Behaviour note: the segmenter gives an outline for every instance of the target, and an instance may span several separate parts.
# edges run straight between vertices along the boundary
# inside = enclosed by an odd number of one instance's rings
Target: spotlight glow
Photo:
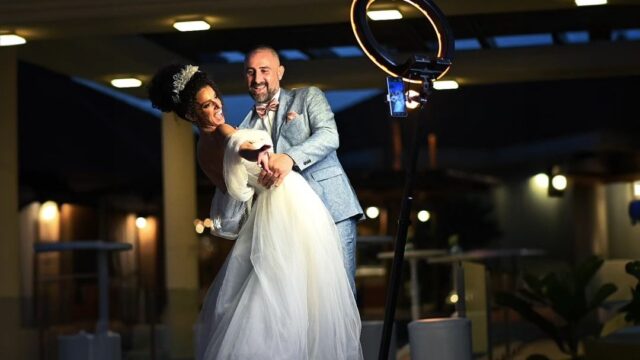
[[[380,213],[379,208],[374,206],[370,206],[372,207],[368,207],[365,212],[368,218],[374,219],[378,217]]]
[[[420,222],[427,222],[430,218],[430,212],[426,210],[422,210],[417,213],[417,217]]]
[[[559,190],[561,191],[566,189],[567,185],[567,178],[563,175],[554,175],[551,181],[551,185],[554,189]]]
[[[449,302],[453,304],[456,304],[458,302],[459,298],[460,297],[456,294],[454,293],[449,296]]]
[[[549,180],[548,175],[544,173],[539,173],[533,177],[533,179],[535,186],[541,189],[546,189],[548,188]]]
[[[43,203],[41,207],[39,212],[40,218],[43,221],[50,221],[56,218],[59,212],[57,203],[53,201],[48,201],[44,203]]]
[[[119,78],[111,80],[111,85],[117,88],[134,88],[139,87],[142,85],[142,81],[138,79],[134,78]]]
[[[195,227],[195,231],[199,234],[201,234],[203,233],[205,228],[203,224],[202,223],[198,223]]]
[[[203,225],[208,228],[211,228],[213,225],[213,221],[209,218],[205,218],[204,222],[203,220]]]
[[[147,223],[147,219],[144,217],[137,217],[135,222],[136,226],[138,229],[142,229],[146,227]]]
[[[575,4],[578,6],[587,6],[602,5],[607,4],[607,0],[575,0]]]
[[[201,31],[208,30],[212,27],[207,22],[200,20],[196,21],[188,21],[174,22],[173,27],[179,31],[183,32],[196,31]]]
[[[21,45],[26,43],[26,39],[20,36],[13,34],[6,34],[4,35],[0,35],[0,46],[8,46]]]

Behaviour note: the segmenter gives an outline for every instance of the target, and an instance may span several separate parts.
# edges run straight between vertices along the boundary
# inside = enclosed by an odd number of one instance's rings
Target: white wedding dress
[[[237,130],[228,142],[224,158],[224,174],[229,194],[238,200],[247,201],[257,192],[258,196],[252,207],[246,222],[240,231],[233,249],[209,290],[199,318],[200,334],[198,355],[200,359],[278,360],[321,360],[362,359],[360,340],[361,321],[343,264],[340,241],[333,220],[320,199],[300,174],[293,172],[286,176],[282,184],[269,190],[257,184],[258,165],[239,157],[238,152],[240,144],[251,140],[257,149],[264,144],[272,144],[269,136],[264,130]]]

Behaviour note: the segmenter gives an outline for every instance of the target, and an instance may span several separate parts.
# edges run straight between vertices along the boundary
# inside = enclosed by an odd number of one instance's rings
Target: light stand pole
[[[391,337],[397,302],[397,295],[399,291],[401,277],[404,260],[404,255],[408,229],[410,222],[409,218],[414,194],[416,166],[419,153],[419,149],[421,141],[424,137],[426,128],[426,122],[421,119],[426,112],[426,105],[428,96],[431,91],[431,80],[425,80],[420,96],[420,112],[413,117],[416,123],[414,136],[406,166],[406,175],[400,214],[394,247],[394,256],[391,269],[390,278],[390,283],[386,293],[385,314],[379,352],[378,360],[387,360],[389,351]]]
[[[436,56],[432,58],[419,55],[414,55],[403,64],[399,65],[388,55],[384,49],[376,40],[369,27],[366,13],[368,8],[375,0],[353,0],[351,8],[350,19],[353,32],[359,45],[367,57],[382,70],[393,77],[402,77],[403,82],[421,85],[418,98],[421,107],[420,116],[423,112],[434,81],[444,76],[450,67],[454,48],[454,42],[452,33],[444,15],[438,7],[430,0],[402,0],[414,7],[426,17],[437,35],[438,49]],[[394,257],[390,277],[390,284],[387,292],[384,322],[379,352],[379,360],[387,360],[398,294],[400,284],[402,267],[404,260],[404,254],[415,181],[415,174],[420,142],[424,137],[423,132],[426,128],[425,121],[417,117],[415,136],[408,159],[405,186],[396,236]]]

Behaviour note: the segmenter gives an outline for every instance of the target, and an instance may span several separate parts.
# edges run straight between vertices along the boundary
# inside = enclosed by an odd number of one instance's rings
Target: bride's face
[[[221,100],[210,86],[206,86],[200,89],[196,95],[195,108],[195,122],[200,129],[204,131],[213,131],[218,126],[225,123],[224,115],[222,111],[222,104]]]

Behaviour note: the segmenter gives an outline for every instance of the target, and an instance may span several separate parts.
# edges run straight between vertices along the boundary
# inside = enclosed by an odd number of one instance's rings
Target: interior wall
[[[506,180],[494,190],[496,216],[503,234],[501,241],[501,248],[532,248],[543,249],[546,253],[546,257],[554,259],[572,259],[573,234],[571,216],[571,205],[574,195],[570,186],[561,197],[551,197],[547,196],[547,190],[536,186],[534,181],[531,177]]]
[[[627,182],[620,182],[605,185],[608,230],[609,244],[609,249],[610,257],[614,259],[640,259],[640,224],[632,225],[628,210],[629,202],[633,199],[631,183]]]

